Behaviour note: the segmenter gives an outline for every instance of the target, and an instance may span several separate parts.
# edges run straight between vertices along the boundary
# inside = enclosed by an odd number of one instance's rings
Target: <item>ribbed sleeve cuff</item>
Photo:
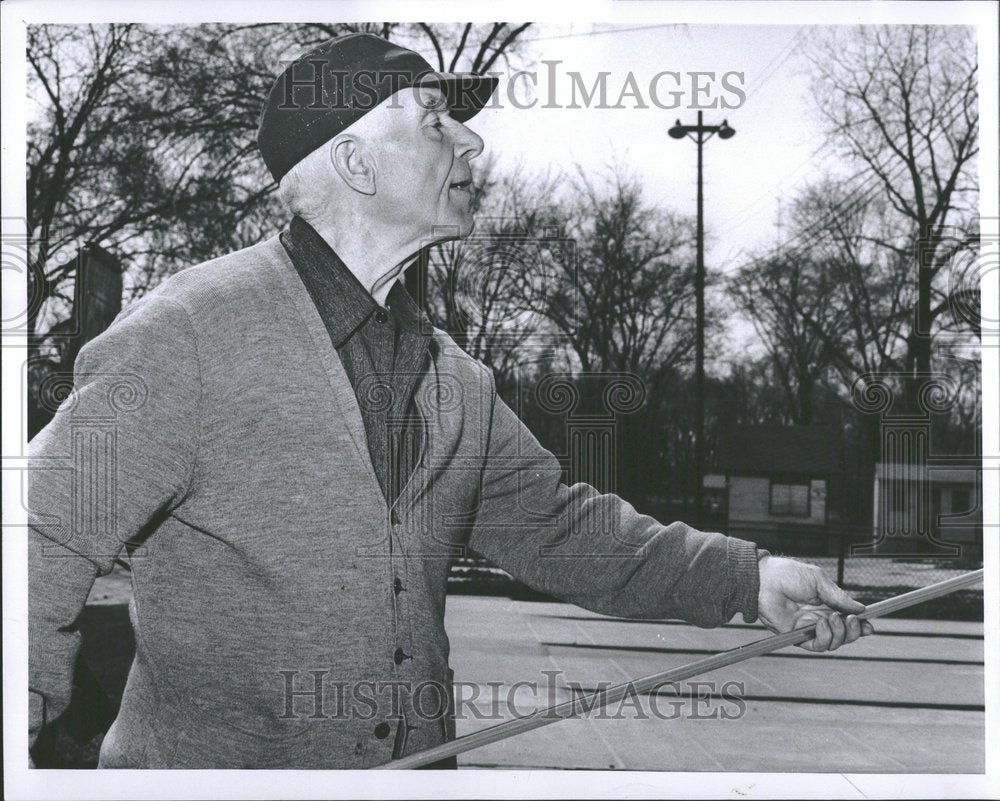
[[[733,537],[727,537],[727,559],[733,590],[731,596],[730,617],[738,612],[742,612],[744,623],[754,623],[758,617],[759,575],[758,564],[760,559],[769,554],[766,550],[757,548],[754,543]]]

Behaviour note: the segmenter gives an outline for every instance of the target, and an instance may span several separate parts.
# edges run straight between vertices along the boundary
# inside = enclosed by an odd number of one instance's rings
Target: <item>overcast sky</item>
[[[694,142],[670,140],[666,132],[678,117],[685,123],[695,123],[697,111],[686,107],[691,96],[689,71],[716,72],[714,97],[738,104],[741,98],[720,85],[722,73],[743,72],[746,99],[739,108],[704,110],[706,123],[720,123],[725,117],[738,134],[725,142],[714,137],[705,147],[705,205],[708,265],[716,269],[733,269],[741,251],[774,246],[779,197],[790,198],[798,185],[819,175],[824,166],[823,138],[817,112],[810,99],[805,57],[798,51],[806,29],[796,26],[729,27],[692,25],[651,27],[542,24],[529,30],[531,42],[526,53],[539,73],[538,103],[532,109],[519,109],[509,104],[503,83],[498,92],[504,108],[488,109],[471,123],[507,170],[521,160],[531,170],[543,171],[550,166],[572,171],[575,162],[596,170],[617,158],[642,178],[648,200],[693,215],[696,195],[696,150]],[[563,62],[556,67],[556,102],[568,106],[572,99],[568,71],[577,71],[589,88],[601,71],[607,72],[608,105],[614,105],[631,72],[648,108],[638,108],[634,97],[623,98],[627,108],[544,108],[549,82],[542,60]],[[650,79],[666,70],[682,73],[685,92],[680,110],[657,109],[648,94]],[[668,104],[674,79],[668,75],[658,82],[660,103]],[[516,79],[518,103],[530,101],[528,80]],[[837,164],[826,157],[826,167],[835,169]]]
[[[616,158],[642,179],[646,199],[659,206],[694,215],[696,207],[696,148],[693,142],[668,138],[667,129],[677,120],[694,124],[698,112],[688,107],[691,96],[689,71],[717,73],[712,97],[738,104],[741,98],[721,85],[721,74],[741,71],[746,98],[738,108],[704,110],[705,123],[718,124],[725,118],[738,133],[729,140],[712,139],[705,147],[706,264],[710,270],[728,272],[739,266],[743,255],[774,248],[779,240],[779,197],[787,219],[789,203],[797,188],[828,170],[843,171],[841,166],[825,147],[819,114],[809,94],[808,61],[801,45],[808,41],[806,28],[798,26],[729,27],[700,25],[646,27],[542,24],[529,29],[528,67],[538,72],[538,90],[532,91],[526,78],[517,78],[515,99],[524,105],[537,97],[534,108],[517,109],[508,100],[504,82],[497,91],[503,108],[487,108],[472,123],[503,170],[512,170],[520,161],[529,172],[561,169],[571,173],[578,162],[588,170],[601,170]],[[647,108],[636,108],[638,101],[630,95],[623,99],[626,108],[544,108],[550,83],[544,61],[562,61],[556,68],[556,104],[572,104],[570,71],[579,72],[588,89],[602,71],[607,73],[608,105],[615,105],[631,71]],[[649,96],[649,84],[655,75],[667,70],[682,73],[685,93],[678,110],[658,108]],[[732,319],[727,329],[731,355],[748,348],[755,355],[761,352],[749,322]],[[674,80],[669,75],[658,82],[660,103],[668,104]]]

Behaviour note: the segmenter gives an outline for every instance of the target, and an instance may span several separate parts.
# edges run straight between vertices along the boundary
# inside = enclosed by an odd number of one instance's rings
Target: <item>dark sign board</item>
[[[74,340],[70,346],[69,359],[73,360],[83,345],[104,331],[121,310],[123,284],[121,266],[118,260],[107,251],[97,245],[90,245],[81,252],[77,270],[72,317],[73,323]]]

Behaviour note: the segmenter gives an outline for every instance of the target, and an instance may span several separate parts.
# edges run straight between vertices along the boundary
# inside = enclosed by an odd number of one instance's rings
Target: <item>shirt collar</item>
[[[431,336],[432,324],[424,311],[418,305],[400,280],[395,280],[386,298],[387,308],[391,309],[402,329],[413,333],[427,336]]]
[[[316,306],[329,332],[334,346],[339,348],[379,307],[372,296],[324,239],[302,218],[295,216],[280,239]],[[406,290],[401,281],[395,280],[387,297],[387,304],[401,328],[410,332],[429,337],[431,330],[430,320]]]

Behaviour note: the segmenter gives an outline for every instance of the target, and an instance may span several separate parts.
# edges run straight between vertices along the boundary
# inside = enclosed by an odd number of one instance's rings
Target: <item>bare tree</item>
[[[714,402],[714,408],[710,406],[709,411],[714,411],[710,418],[708,430],[714,433],[716,440],[726,436],[736,427],[770,424],[787,424],[795,421],[789,414],[787,391],[776,376],[773,359],[769,356],[760,358],[742,358],[729,363],[724,374],[710,379],[709,400]]]
[[[685,374],[693,357],[695,335],[693,274],[695,234],[693,221],[671,211],[654,207],[643,199],[641,183],[620,166],[613,166],[603,180],[592,178],[580,169],[556,203],[559,235],[575,244],[575,260],[560,260],[537,286],[531,304],[564,340],[583,377],[590,373],[628,374],[639,377],[645,389],[645,403],[618,421],[620,492],[635,502],[653,502],[669,493],[667,481],[679,482],[685,497],[692,493],[689,452],[692,434],[692,394],[685,391]],[[584,385],[580,394],[585,413],[602,410],[595,385]],[[708,340],[714,341],[719,319],[710,308]]]
[[[443,53],[450,67],[487,71],[515,54],[526,26],[398,23],[334,24],[168,25],[37,25],[28,27],[28,92],[34,107],[28,125],[28,276],[31,403],[37,402],[35,389],[50,371],[61,369],[59,340],[73,309],[76,253],[89,242],[105,246],[124,264],[124,301],[142,294],[181,268],[248,245],[274,234],[285,218],[255,144],[261,101],[282,69],[305,50],[332,37],[362,31],[399,40],[424,53],[433,65]]]
[[[65,277],[73,268],[72,261],[64,256],[50,262],[49,256],[96,227],[65,223],[68,216],[91,218],[96,214],[94,197],[82,189],[84,184],[101,180],[98,154],[111,150],[110,135],[126,119],[121,104],[129,92],[123,85],[123,68],[132,52],[135,29],[131,25],[91,26],[80,28],[29,25],[27,32],[28,95],[36,110],[28,125],[27,224],[29,259],[33,268],[28,272],[29,330],[34,334],[41,306],[55,296],[70,301],[62,292]],[[111,235],[124,224],[120,216],[102,225]]]
[[[689,362],[694,345],[693,310],[693,223],[676,213],[653,208],[643,200],[640,181],[616,166],[604,186],[595,184],[580,168],[571,188],[571,199],[561,207],[562,229],[576,244],[576,262],[561,264],[562,271],[543,287],[535,300],[536,308],[568,339],[583,370],[620,370],[654,378]]]
[[[141,293],[165,273],[219,252],[220,244],[237,244],[239,225],[270,194],[265,182],[246,180],[259,170],[251,133],[257,111],[249,108],[254,90],[213,83],[211,75],[226,60],[227,51],[202,48],[207,33],[193,29],[155,31],[145,26],[109,25],[29,27],[29,92],[38,109],[28,131],[28,224],[34,270],[29,275],[29,291],[35,315],[46,300],[64,301],[64,308],[50,308],[50,324],[65,316],[70,298],[67,290],[76,262],[49,256],[86,242],[107,243],[129,265],[127,292]],[[28,322],[37,334],[35,316]]]
[[[424,51],[432,63],[445,53],[449,65],[486,71],[513,53],[526,26],[398,23],[284,24],[173,26],[158,28],[136,25],[30,26],[28,36],[29,94],[36,107],[28,132],[28,222],[32,270],[29,275],[30,329],[38,333],[37,313],[48,303],[48,326],[66,318],[70,303],[74,260],[49,258],[77,242],[105,242],[127,265],[126,293],[140,294],[180,267],[248,244],[274,231],[282,215],[256,150],[255,135],[262,97],[285,64],[308,48],[331,37],[362,30],[393,37]]]
[[[968,247],[975,234],[969,227],[976,208],[975,158],[978,152],[978,109],[975,29],[952,26],[864,26],[850,31],[826,30],[813,47],[818,106],[827,121],[832,142],[870,177],[869,186],[889,203],[900,223],[894,234],[871,239],[873,244],[909,262],[917,280],[904,366],[910,377],[906,392],[912,407],[921,376],[931,374],[932,338],[938,318],[948,310],[950,301],[939,280],[956,251]]]
[[[549,275],[574,259],[574,243],[564,236],[564,221],[549,200],[558,189],[559,179],[550,176],[526,177],[519,168],[507,175],[497,177],[492,161],[475,170],[474,207],[478,224],[471,237],[430,248],[426,258],[429,279],[428,310],[433,321],[450,333],[468,352],[494,368],[499,386],[512,385],[516,366],[526,356],[522,346],[530,340],[536,341],[550,327],[530,302]]]
[[[811,418],[813,391],[825,383],[846,399],[858,375],[898,372],[904,356],[914,292],[909,258],[877,244],[889,236],[894,222],[883,199],[859,200],[845,183],[827,179],[807,187],[792,205],[791,241],[780,254],[770,254],[745,264],[729,284],[730,295],[751,320],[771,358],[775,373],[784,386],[794,421],[807,424]]]
[[[793,213],[796,227],[809,237],[811,254],[832,292],[829,310],[825,317],[801,311],[813,333],[823,336],[842,384],[849,386],[858,375],[896,371],[904,358],[915,293],[910,257],[897,249],[884,248],[879,244],[891,237],[895,222],[882,198],[863,200],[853,197],[849,186],[831,181],[823,181],[808,188],[796,202]]]
[[[398,26],[395,30],[399,38],[412,40],[414,47],[422,52],[426,50],[429,43],[435,58],[427,58],[441,72],[468,71],[484,75],[493,70],[501,61],[506,64],[511,56],[518,52],[523,41],[522,36],[532,23],[513,24],[504,22],[450,24],[420,23]]]
[[[743,268],[728,282],[729,293],[741,310],[748,315],[770,358],[773,375],[783,390],[791,421],[802,425],[812,423],[814,395],[817,387],[829,370],[841,335],[836,308],[832,301],[834,293],[828,273],[807,254],[792,253],[771,257]]]

